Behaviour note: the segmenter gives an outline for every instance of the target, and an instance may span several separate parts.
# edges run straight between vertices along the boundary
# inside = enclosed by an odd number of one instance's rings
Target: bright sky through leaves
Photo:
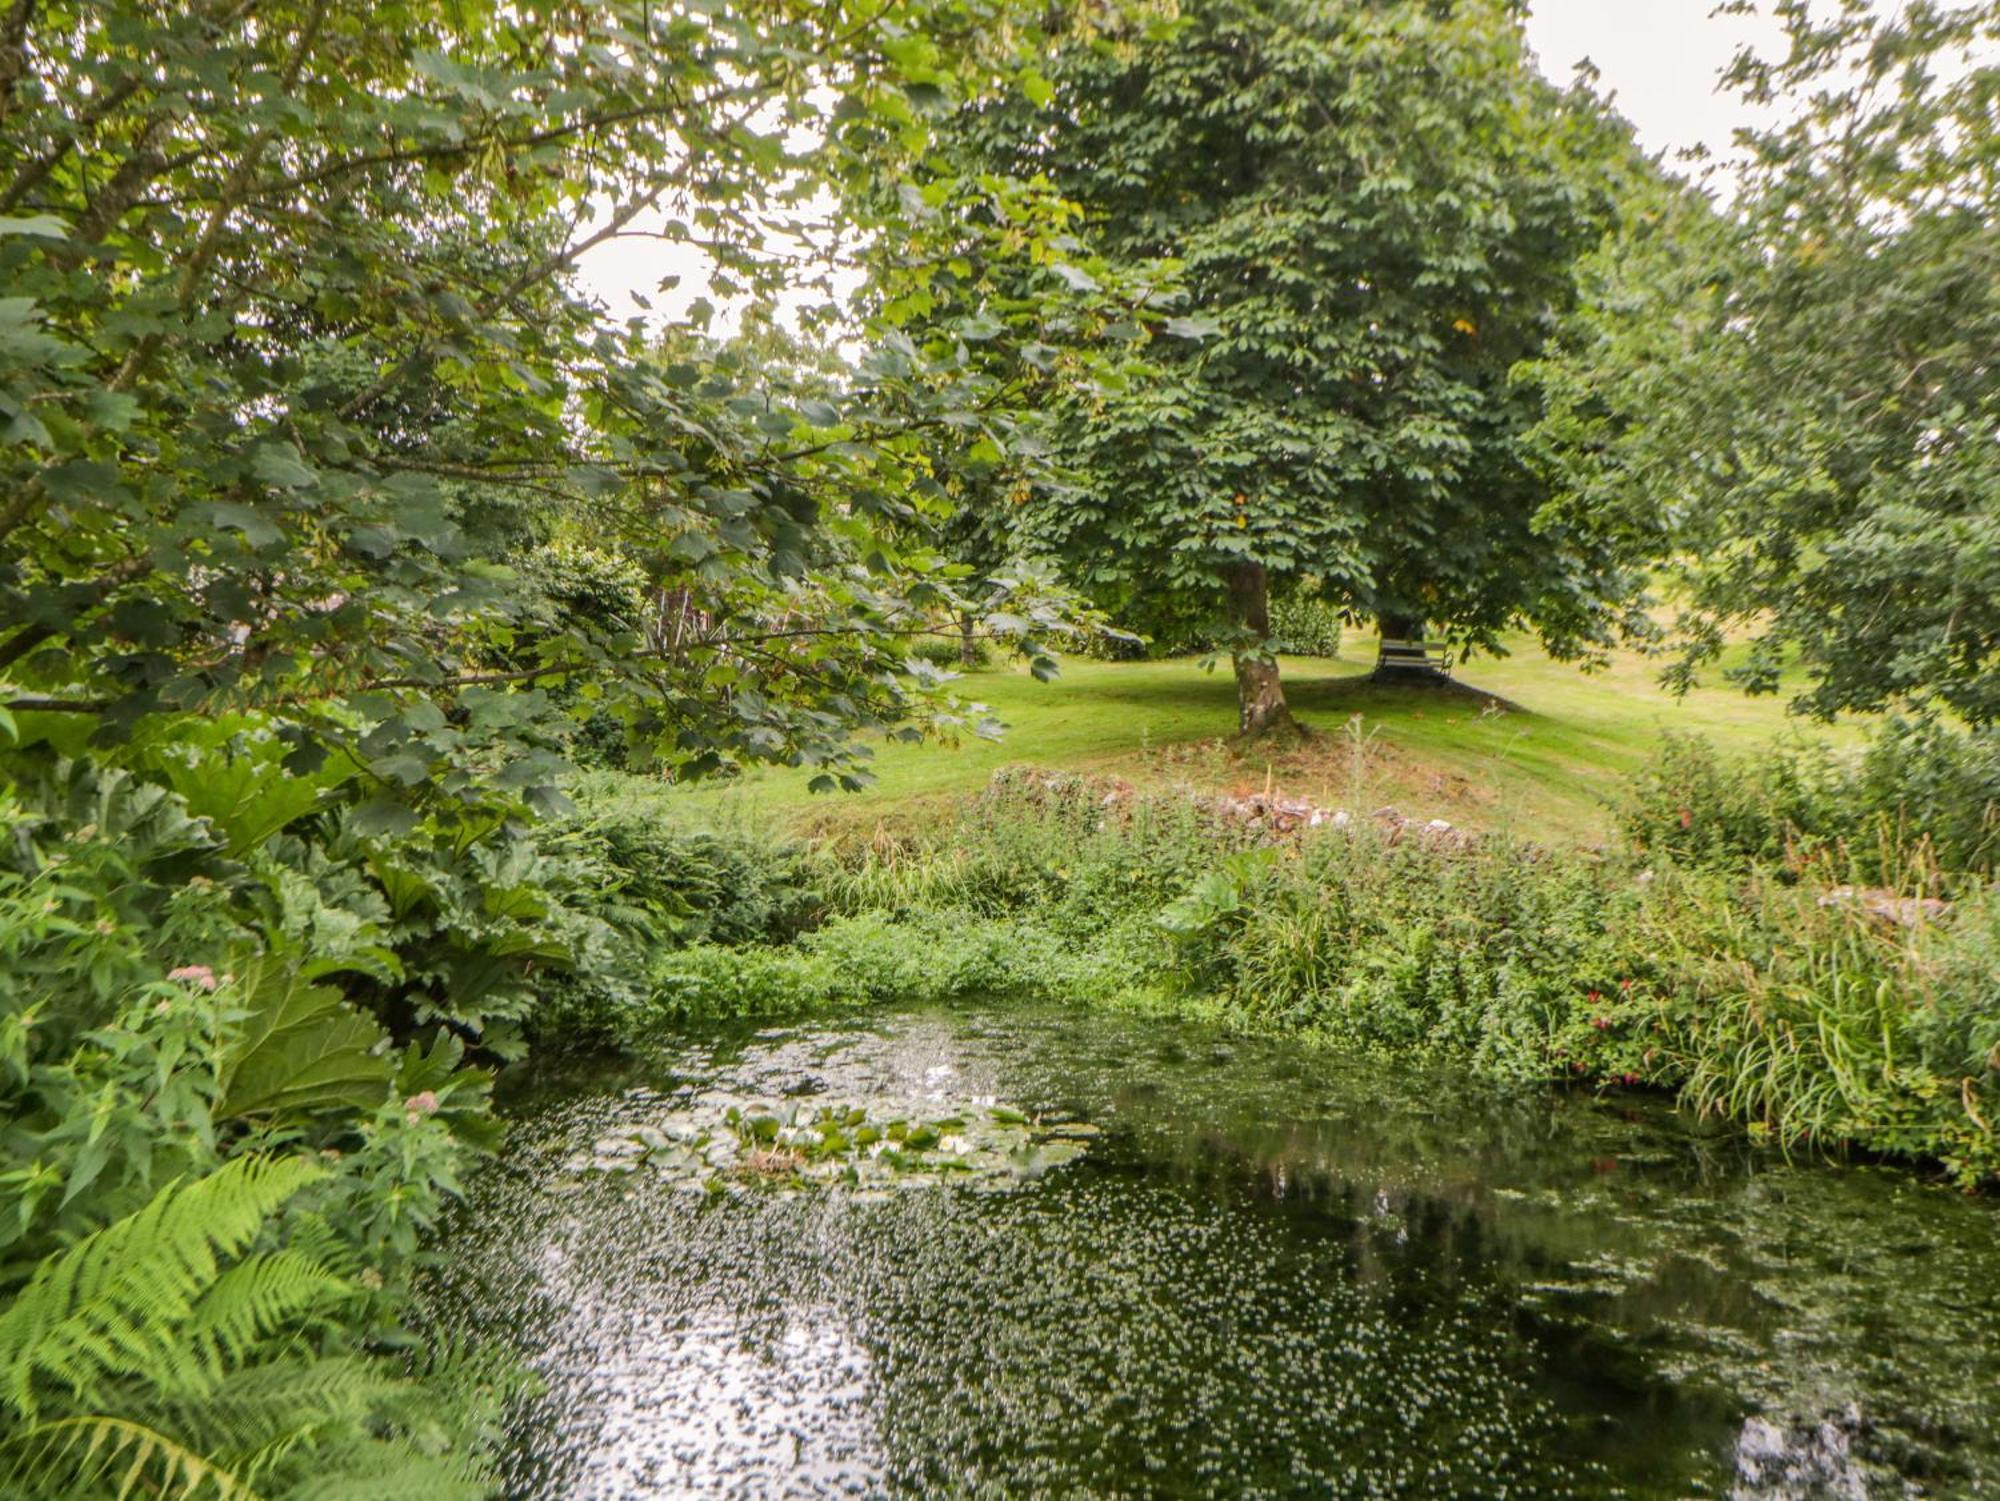
[[[1772,44],[1780,32],[1771,18],[1711,17],[1714,0],[1536,0],[1526,30],[1547,77],[1566,82],[1578,62],[1589,57],[1601,74],[1600,88],[1615,93],[1617,109],[1633,122],[1646,149],[1670,155],[1700,144],[1716,155],[1726,154],[1733,131],[1752,117],[1741,101],[1717,90],[1717,79],[1742,44]],[[651,303],[650,315],[664,323],[681,319],[694,299],[707,294],[707,257],[696,247],[639,237],[611,240],[585,256],[580,267],[582,285],[620,319],[643,311],[631,296],[635,291]],[[656,290],[661,279],[679,276],[679,285],[664,293]],[[718,330],[734,324],[726,305],[718,316]]]

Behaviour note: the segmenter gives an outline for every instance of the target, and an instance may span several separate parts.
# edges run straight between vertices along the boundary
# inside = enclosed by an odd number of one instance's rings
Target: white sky
[[[1559,84],[1568,81],[1576,64],[1588,57],[1600,71],[1599,88],[1636,127],[1642,147],[1669,161],[1686,148],[1705,146],[1717,156],[1729,155],[1732,132],[1751,118],[1740,100],[1716,90],[1718,76],[1745,42],[1769,50],[1780,32],[1770,17],[1711,17],[1714,0],[1533,0],[1527,32],[1545,75]],[[588,253],[579,264],[580,282],[619,319],[641,312],[630,296],[636,291],[653,302],[649,318],[662,323],[680,318],[691,301],[706,291],[705,257],[697,250],[650,238],[612,240]],[[661,278],[680,275],[681,285],[666,294],[657,290]],[[720,332],[733,322],[726,307],[715,325]]]
[[[1712,17],[1715,0],[1533,0],[1526,31],[1546,76],[1558,83],[1567,82],[1575,65],[1588,57],[1600,70],[1599,90],[1613,94],[1616,107],[1637,129],[1642,146],[1669,159],[1684,149],[1704,145],[1717,156],[1728,155],[1733,131],[1753,118],[1740,99],[1716,89],[1718,77],[1746,43],[1767,54],[1774,51],[1782,29],[1769,15]]]

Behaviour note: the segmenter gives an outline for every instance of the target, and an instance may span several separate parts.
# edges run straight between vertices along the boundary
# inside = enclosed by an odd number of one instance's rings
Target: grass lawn
[[[1195,659],[1119,664],[1072,660],[1055,683],[1037,683],[1022,670],[996,669],[968,674],[960,691],[989,705],[1009,729],[998,743],[968,738],[955,746],[882,744],[874,757],[878,784],[859,794],[815,795],[807,790],[808,773],[774,768],[678,793],[703,821],[776,823],[798,831],[857,829],[914,815],[982,787],[997,767],[1018,762],[1115,775],[1141,786],[1183,786],[1240,792],[1270,788],[1327,806],[1367,810],[1391,804],[1406,814],[1562,842],[1594,842],[1610,828],[1610,803],[1628,772],[1648,757],[1664,731],[1699,732],[1726,746],[1749,748],[1787,733],[1830,733],[1788,718],[1781,699],[1751,699],[1719,682],[1677,701],[1656,683],[1658,663],[1627,653],[1595,675],[1549,660],[1528,637],[1512,642],[1514,656],[1476,661],[1458,672],[1460,683],[1505,701],[1500,705],[1465,694],[1378,686],[1366,680],[1375,655],[1375,637],[1350,631],[1339,660],[1286,658],[1282,672],[1293,711],[1317,732],[1309,744],[1282,754],[1234,749],[1235,689],[1226,662],[1206,673]]]

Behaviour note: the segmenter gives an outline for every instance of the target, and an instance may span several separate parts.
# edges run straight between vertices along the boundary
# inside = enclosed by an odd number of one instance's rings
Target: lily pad
[[[1083,1154],[1097,1127],[1067,1119],[1045,1121],[987,1099],[967,1108],[954,1101],[885,1099],[827,1102],[790,1094],[775,1100],[710,1094],[663,1101],[661,1117],[601,1140],[569,1166],[579,1178],[617,1176],[643,1171],[693,1191],[715,1194],[754,1188],[841,1190],[865,1201],[901,1189],[952,1183],[998,1192],[1018,1187]]]

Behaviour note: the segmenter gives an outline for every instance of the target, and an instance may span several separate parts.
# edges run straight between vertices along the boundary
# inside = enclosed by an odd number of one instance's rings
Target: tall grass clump
[[[1033,911],[1042,922],[1064,932],[1095,931],[1111,918],[1158,910],[1228,852],[1253,845],[1255,836],[1190,799],[1168,796],[1139,797],[1115,782],[1027,767],[1008,767],[998,771],[988,789],[941,823],[908,833],[830,844],[817,851],[815,886],[834,914],[955,910],[990,916]]]
[[[1611,879],[1597,862],[1555,857],[1516,842],[1490,840],[1471,846],[1401,839],[1372,828],[1235,857],[1162,915],[1182,987],[1222,991],[1246,1021],[1377,1054],[1423,1054],[1489,1079],[1555,1078],[1581,1071],[1619,1076],[1633,1072],[1602,1047],[1604,1029],[1589,1025],[1604,1009],[1602,995],[1628,993],[1644,959],[1623,937],[1640,896],[1631,882]]]
[[[1887,1154],[1935,1158],[1967,1185],[2000,1175],[2000,898],[1987,886],[1948,906],[1915,897],[1867,897],[1849,888],[1799,884],[1760,870],[1741,886],[1677,875],[1665,881],[1640,915],[1643,940],[1657,949],[1663,983],[1656,1001],[1658,1050],[1688,1105],[1789,1145],[1850,1143]]]

